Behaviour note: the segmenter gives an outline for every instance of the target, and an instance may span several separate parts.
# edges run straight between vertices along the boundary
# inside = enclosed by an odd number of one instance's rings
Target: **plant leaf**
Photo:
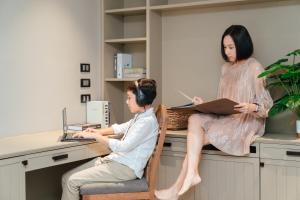
[[[280,70],[282,70],[282,72],[286,72],[290,67],[289,65],[276,64],[275,63],[272,67],[266,70],[260,74],[259,73],[258,78],[260,78],[266,76],[272,75]]]
[[[268,116],[271,117],[272,117],[279,113],[280,113],[286,110],[287,108],[287,107],[281,104],[274,104],[270,110],[269,109]]]
[[[300,107],[300,95],[291,95],[293,96],[289,96],[289,99],[287,103],[286,102],[286,106],[290,109],[294,111],[296,111],[296,109]]]
[[[287,79],[291,80],[289,79],[293,77],[295,77],[293,78],[298,77],[299,79],[300,75],[300,70],[296,70],[298,71],[290,71],[280,75],[280,78],[288,80]]]
[[[294,50],[294,51],[287,54],[286,56],[296,55],[294,56],[299,55],[300,55],[300,49],[296,49],[298,50]]]
[[[273,67],[275,65],[283,63],[283,62],[287,62],[289,60],[287,58],[283,58],[278,60],[277,61],[270,65],[265,68],[266,70]]]

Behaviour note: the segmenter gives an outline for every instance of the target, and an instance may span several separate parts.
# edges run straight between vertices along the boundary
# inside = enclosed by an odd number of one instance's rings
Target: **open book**
[[[225,115],[235,114],[239,113],[238,111],[234,110],[234,106],[238,104],[238,103],[226,98],[220,98],[222,99],[212,100],[214,101],[205,102],[201,104],[196,105],[190,104],[183,105],[181,106],[173,107],[169,108],[174,110],[178,109],[190,109],[198,111],[202,113],[212,114]]]

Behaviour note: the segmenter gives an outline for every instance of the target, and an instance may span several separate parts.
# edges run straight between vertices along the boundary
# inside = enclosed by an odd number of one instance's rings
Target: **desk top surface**
[[[272,144],[291,145],[300,145],[300,138],[297,137],[296,132],[295,134],[285,133],[267,133],[260,137],[256,138],[255,143],[265,143]],[[174,131],[169,130],[168,129],[167,134],[169,137],[180,137],[185,138],[187,134],[187,130]]]
[[[62,131],[53,131],[51,132],[47,132],[28,134],[3,138],[0,139],[0,160],[3,159],[20,156],[47,151],[65,148],[83,145],[85,145],[93,142],[60,142],[60,136],[62,136]],[[255,143],[281,144],[296,145],[300,145],[300,138],[297,138],[296,134],[282,134],[268,133],[262,137],[256,138]],[[187,130],[177,131],[169,131],[168,129],[167,134],[168,137],[186,138]]]
[[[48,132],[28,134],[3,138],[0,139],[0,159],[2,159],[19,156],[46,151],[54,150],[59,149],[66,148],[74,146],[78,146],[87,144],[92,142],[60,142],[60,138],[62,135],[62,131],[55,131],[51,132]]]

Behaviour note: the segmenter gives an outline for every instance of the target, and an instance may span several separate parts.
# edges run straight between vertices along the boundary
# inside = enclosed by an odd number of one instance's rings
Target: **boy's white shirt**
[[[140,178],[143,176],[144,169],[155,147],[157,138],[158,130],[158,124],[153,108],[150,108],[145,111],[146,112],[135,114],[134,118],[127,122],[122,124],[116,124],[112,125],[115,134],[124,134],[121,140],[109,138],[108,143],[109,147],[113,152],[106,157],[108,158],[125,165],[133,169],[137,177]]]

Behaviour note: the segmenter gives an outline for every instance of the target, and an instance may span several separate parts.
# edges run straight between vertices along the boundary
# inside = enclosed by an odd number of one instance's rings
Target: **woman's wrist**
[[[253,112],[257,113],[255,112],[259,112],[260,108],[260,105],[257,103],[255,103],[251,104],[255,106],[255,110]]]

